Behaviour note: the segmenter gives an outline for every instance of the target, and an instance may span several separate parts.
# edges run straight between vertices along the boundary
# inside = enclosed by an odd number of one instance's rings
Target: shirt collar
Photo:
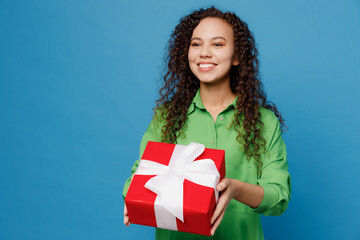
[[[198,89],[189,107],[187,115],[192,114],[190,113],[194,112],[194,111],[196,107],[203,110],[207,110],[206,109],[203,103],[201,98],[199,89]],[[236,108],[236,104],[238,97],[237,95],[236,97],[233,101],[224,111],[228,111],[227,110],[232,108]]]

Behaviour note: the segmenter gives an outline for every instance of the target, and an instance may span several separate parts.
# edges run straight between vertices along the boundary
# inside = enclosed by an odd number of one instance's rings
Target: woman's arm
[[[160,142],[161,140],[161,124],[159,120],[156,116],[154,116],[143,136],[140,144],[139,159],[141,159],[141,155],[142,156],[148,141],[153,141]],[[131,177],[129,177],[124,185],[123,193],[123,197],[125,201],[125,199],[128,189],[134,176],[134,174],[137,169],[140,160],[136,160],[134,164],[131,171]],[[128,215],[127,209],[125,203],[124,204],[124,223],[127,227],[128,226],[130,225],[130,221]]]
[[[257,184],[250,184],[234,179],[224,178],[217,186],[218,190],[222,192],[211,220],[212,224],[212,228],[211,233],[214,234],[216,229],[219,225],[224,215],[226,209],[232,198],[254,209],[254,213],[260,213],[264,215],[281,215],[286,209],[290,199],[291,189],[291,182],[288,168],[286,147],[282,138],[280,126],[278,119],[271,111],[262,109],[262,118],[264,123],[266,123],[262,133],[264,138],[266,139],[266,144],[267,153],[262,155],[262,170],[261,177],[257,179]]]

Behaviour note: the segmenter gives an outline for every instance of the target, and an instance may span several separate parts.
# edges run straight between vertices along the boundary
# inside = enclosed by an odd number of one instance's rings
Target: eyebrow
[[[218,36],[211,38],[213,40],[217,39],[221,39],[225,41],[227,41],[224,37]],[[191,39],[191,41],[196,40],[201,40],[201,38],[197,37],[195,37]]]

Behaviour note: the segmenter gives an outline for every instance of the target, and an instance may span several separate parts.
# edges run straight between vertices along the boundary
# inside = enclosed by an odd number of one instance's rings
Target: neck
[[[211,110],[211,109],[221,111],[225,109],[236,97],[236,96],[232,91],[230,85],[230,81],[226,81],[220,84],[211,85],[203,83],[200,82],[200,95],[203,103],[206,109]]]

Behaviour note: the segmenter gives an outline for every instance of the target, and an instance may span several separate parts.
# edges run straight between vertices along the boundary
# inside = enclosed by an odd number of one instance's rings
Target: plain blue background
[[[254,33],[260,53],[261,74],[269,99],[275,102],[286,120],[289,130],[284,135],[288,150],[289,164],[292,177],[292,198],[286,213],[278,217],[263,217],[264,234],[267,239],[360,239],[359,205],[360,193],[359,115],[360,63],[360,1],[351,0],[337,1],[322,0],[316,1],[183,1],[69,1],[10,1],[0,0],[0,239],[154,239],[154,228],[134,225],[127,228],[122,224],[123,212],[122,187],[138,154],[140,140],[150,120],[162,72],[164,48],[173,29],[181,17],[200,7],[208,7],[211,3],[220,9],[234,11],[246,22]]]

